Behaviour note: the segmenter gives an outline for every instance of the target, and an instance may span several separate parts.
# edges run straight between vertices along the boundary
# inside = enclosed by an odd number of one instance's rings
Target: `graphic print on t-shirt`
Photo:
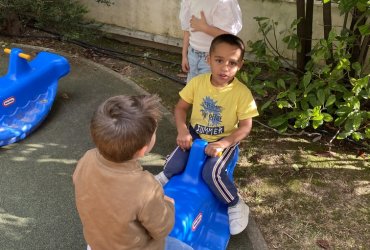
[[[216,135],[220,134],[224,132],[224,126],[220,126],[222,123],[222,107],[217,105],[217,101],[213,100],[210,96],[206,96],[201,104],[201,108],[200,111],[204,120],[205,120],[204,125],[196,124],[194,128],[197,133],[199,134]]]

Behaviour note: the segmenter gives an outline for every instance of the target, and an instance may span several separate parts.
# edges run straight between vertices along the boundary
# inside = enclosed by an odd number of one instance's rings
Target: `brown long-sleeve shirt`
[[[174,208],[173,204],[165,200],[163,190],[160,185],[149,172],[143,170],[137,160],[133,160],[122,163],[115,163],[107,160],[99,153],[97,149],[93,149],[86,152],[84,156],[80,159],[73,175],[73,180],[75,187],[76,204],[83,226],[84,237],[93,250],[121,250],[128,249],[132,250],[139,249],[158,250],[164,248],[164,240],[171,230],[174,223]]]

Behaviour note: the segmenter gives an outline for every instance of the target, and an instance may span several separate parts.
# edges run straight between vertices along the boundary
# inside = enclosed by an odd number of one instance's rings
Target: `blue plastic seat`
[[[165,194],[175,199],[175,224],[170,236],[174,237],[188,244],[196,250],[203,250],[207,249],[211,250],[226,249],[230,238],[229,226],[227,210],[227,205],[223,204],[215,197],[202,178],[202,169],[207,157],[204,152],[207,142],[203,140],[195,140],[192,146],[188,162],[186,167],[183,173],[172,177],[168,183],[164,186]],[[238,150],[226,170],[231,180],[238,157]]]

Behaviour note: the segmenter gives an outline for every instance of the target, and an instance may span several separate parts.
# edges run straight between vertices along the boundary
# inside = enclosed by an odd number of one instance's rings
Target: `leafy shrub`
[[[357,32],[352,32],[345,29],[339,34],[332,28],[327,39],[321,39],[317,42],[309,53],[310,59],[305,66],[304,72],[300,72],[293,64],[282,56],[276,45],[276,29],[278,23],[268,18],[262,17],[255,17],[263,38],[253,42],[249,40],[248,44],[252,53],[256,56],[258,63],[250,62],[246,64],[245,71],[241,72],[241,79],[263,100],[259,110],[265,113],[269,120],[269,125],[276,128],[282,132],[286,131],[290,126],[299,129],[313,128],[318,129],[323,127],[332,130],[335,138],[340,139],[351,137],[357,141],[370,139],[370,86],[369,81],[370,75],[364,72],[365,65],[359,62],[351,60],[359,38],[365,39],[370,33],[369,24],[364,24],[354,28]],[[299,20],[295,20],[284,36],[283,41],[289,50],[294,51],[300,50],[300,40],[296,31]],[[270,41],[267,37],[272,35],[274,41]],[[368,4],[364,11],[368,12]]]
[[[27,25],[52,31],[74,38],[83,33],[84,29],[81,25],[83,22],[83,17],[87,12],[87,8],[77,1],[75,0],[0,0],[0,21],[2,21],[1,29],[3,33],[14,35],[21,35],[25,26]],[[113,1],[105,0],[95,0],[98,2],[111,5]]]

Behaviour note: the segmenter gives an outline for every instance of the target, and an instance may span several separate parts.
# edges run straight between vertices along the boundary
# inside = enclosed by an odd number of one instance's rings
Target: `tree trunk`
[[[360,26],[366,23],[367,18],[362,18],[359,22],[360,17],[362,16],[363,12],[361,12],[356,8],[355,8],[352,15],[352,21],[350,26],[350,30],[352,33],[356,38],[356,39],[352,48],[350,51],[351,54],[350,63],[359,62],[361,63],[360,53],[361,55],[361,44],[363,44],[362,39],[363,38],[361,35],[360,31],[358,30],[358,26]],[[351,70],[350,75],[353,76],[354,74],[353,70]],[[366,42],[364,46],[367,46],[367,42]]]
[[[363,43],[362,43],[360,52],[359,57],[359,63],[364,66],[365,66],[366,59],[368,51],[370,44],[370,38],[369,36],[365,36],[363,40]]]
[[[297,19],[299,19],[300,20],[297,26],[297,33],[298,37],[300,40],[300,50],[297,50],[297,67],[298,71],[303,72],[304,72],[305,64],[305,47],[306,49],[304,36],[305,32],[304,30],[305,28],[305,0],[296,0],[297,14]]]
[[[324,32],[324,39],[327,40],[328,40],[330,31],[332,30],[332,26],[331,7],[331,2],[328,2],[323,4],[323,14]],[[330,57],[327,61],[327,64],[332,64],[333,62],[333,48],[331,44],[329,46],[330,53]]]
[[[323,14],[324,32],[324,38],[327,39],[328,39],[330,31],[331,31],[332,27],[331,7],[331,2],[328,2],[323,4]]]
[[[313,12],[314,0],[307,0],[306,6],[305,23],[305,27],[304,31],[305,33],[304,37],[305,41],[305,51],[304,49],[305,57],[304,64],[306,65],[311,58],[312,57],[308,54],[311,52],[312,44],[312,32],[313,16]]]

